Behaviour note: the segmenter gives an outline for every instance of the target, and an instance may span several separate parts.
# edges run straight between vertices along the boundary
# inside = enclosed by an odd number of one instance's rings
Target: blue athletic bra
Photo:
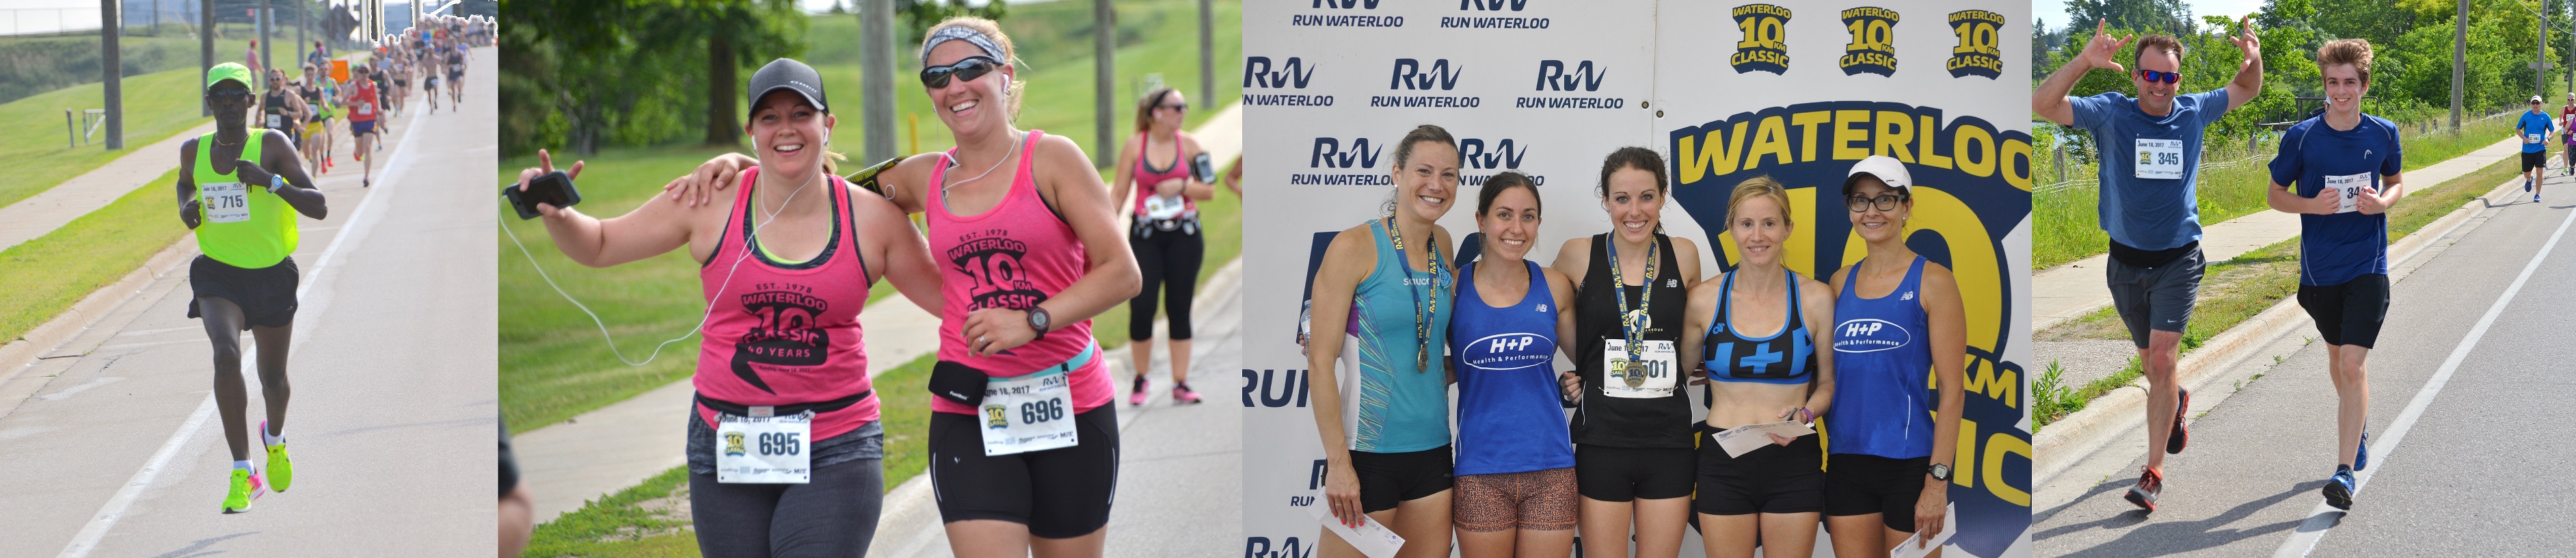
[[[1732,321],[1731,290],[1734,272],[1727,273],[1721,288],[1717,320],[1712,323],[1702,342],[1703,367],[1710,372],[1710,379],[1717,381],[1780,384],[1802,384],[1808,382],[1815,360],[1814,349],[1801,312],[1798,276],[1784,269],[1788,289],[1788,316],[1779,332],[1760,337],[1746,337],[1730,326]]]

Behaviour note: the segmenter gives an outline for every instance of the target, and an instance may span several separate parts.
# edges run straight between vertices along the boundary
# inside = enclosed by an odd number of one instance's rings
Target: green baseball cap
[[[222,81],[227,80],[235,81],[247,88],[253,85],[250,70],[238,63],[228,62],[216,65],[208,69],[205,89],[209,90]]]

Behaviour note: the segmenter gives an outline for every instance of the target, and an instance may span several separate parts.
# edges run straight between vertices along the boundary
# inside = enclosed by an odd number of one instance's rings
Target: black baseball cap
[[[778,58],[765,65],[750,78],[748,90],[752,93],[748,98],[753,106],[746,109],[746,117],[756,108],[761,99],[773,91],[784,89],[794,91],[804,97],[806,101],[819,110],[830,112],[819,73],[807,64],[792,59]]]

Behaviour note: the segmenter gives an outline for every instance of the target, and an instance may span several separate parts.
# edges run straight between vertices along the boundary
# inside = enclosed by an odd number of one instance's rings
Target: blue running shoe
[[[2339,467],[2336,473],[2328,479],[2323,489],[2324,496],[2328,504],[2340,510],[2349,510],[2352,505],[2355,481],[2351,469]]]
[[[2526,179],[2525,186],[2526,193],[2532,191],[2533,187],[2533,183],[2530,179]]]
[[[2366,469],[2368,461],[2368,434],[2366,431],[2361,434],[2361,438],[2354,458],[2353,469],[2357,471]]]

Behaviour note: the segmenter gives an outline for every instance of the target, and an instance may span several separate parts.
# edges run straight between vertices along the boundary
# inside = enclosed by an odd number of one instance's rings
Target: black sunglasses
[[[238,102],[247,100],[253,96],[251,92],[245,89],[224,88],[210,91],[207,95],[210,102]]]
[[[999,61],[986,56],[971,56],[950,65],[925,67],[920,73],[921,80],[926,87],[934,89],[946,87],[950,83],[952,74],[958,79],[964,81],[972,81],[1002,66]]]
[[[1164,104],[1158,105],[1158,108],[1168,109],[1176,111],[1181,111],[1185,112],[1189,109],[1187,103],[1179,103],[1177,104]]]

